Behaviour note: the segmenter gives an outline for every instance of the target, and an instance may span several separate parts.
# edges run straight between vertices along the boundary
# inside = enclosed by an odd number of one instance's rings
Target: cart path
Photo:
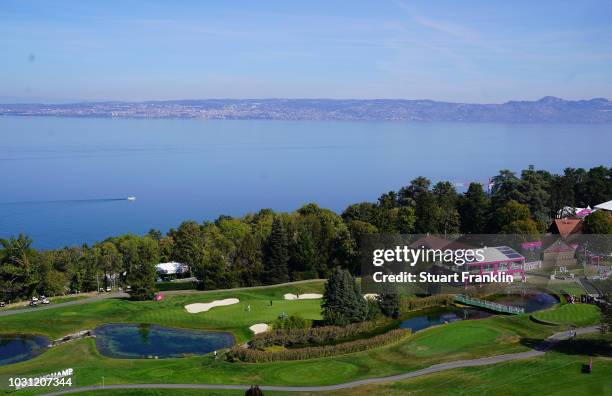
[[[27,307],[16,309],[4,310],[0,309],[0,317],[24,313],[28,313],[51,309],[84,304],[112,298],[129,298],[129,294],[122,292],[113,292],[109,293],[101,293],[95,296],[67,302],[47,305],[40,305],[36,307]],[[297,281],[278,284],[250,287],[242,287],[226,289],[204,290],[184,290],[162,291],[162,293],[169,295],[194,294],[206,294],[231,291],[254,290],[281,287],[313,282],[321,282],[325,279],[310,279],[308,280]]]
[[[590,326],[556,333],[551,336],[535,349],[525,352],[499,355],[475,359],[453,361],[434,365],[418,370],[391,376],[370,378],[349,382],[324,386],[277,386],[259,385],[261,391],[308,392],[324,392],[356,387],[364,385],[398,381],[459,368],[483,366],[515,360],[537,357],[543,355],[554,343],[572,338],[574,332],[578,335],[591,333],[599,331],[599,326]],[[46,394],[43,396],[53,396],[90,391],[124,389],[189,389],[212,390],[247,390],[251,385],[221,384],[111,384],[103,387],[98,385],[68,389]]]

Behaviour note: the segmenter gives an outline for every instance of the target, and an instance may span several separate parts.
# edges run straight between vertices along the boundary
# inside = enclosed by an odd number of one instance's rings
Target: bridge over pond
[[[525,312],[525,310],[523,307],[519,307],[501,304],[490,301],[485,300],[467,296],[463,295],[458,295],[453,298],[455,302],[471,306],[482,308],[493,311],[502,313],[513,314],[521,314]]]

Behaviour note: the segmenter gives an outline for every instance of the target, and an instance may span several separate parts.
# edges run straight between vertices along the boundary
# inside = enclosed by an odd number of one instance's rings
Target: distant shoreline
[[[0,104],[0,116],[49,116],[79,118],[179,119],[203,119],[311,121],[366,121],[457,122],[540,123],[605,124],[612,123],[612,102],[602,98],[574,101],[551,97],[545,97],[536,101],[511,101],[501,104],[474,104],[443,102],[428,100],[376,99],[227,99],[127,102],[89,102],[62,104],[21,103],[13,104]]]

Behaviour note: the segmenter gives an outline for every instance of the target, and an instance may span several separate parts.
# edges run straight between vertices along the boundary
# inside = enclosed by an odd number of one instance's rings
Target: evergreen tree
[[[534,166],[530,165],[528,169],[523,171],[521,177],[521,182],[519,186],[523,199],[522,203],[525,203],[530,210],[533,220],[540,224],[541,228],[545,228],[548,224],[550,220],[549,214],[550,210],[548,206],[550,195],[547,191],[550,187],[545,174],[544,173],[535,171]]]
[[[322,307],[323,309],[322,314],[326,323],[332,325],[344,325],[351,323],[363,321],[366,317],[367,313],[367,304],[361,293],[361,289],[354,279],[348,271],[339,267],[335,267],[332,271],[325,285]]]
[[[382,314],[388,317],[395,319],[399,318],[400,314],[400,302],[398,294],[392,290],[389,290],[379,294],[378,298],[378,302]]]
[[[30,256],[34,253],[31,247],[32,239],[20,233],[18,237],[10,237],[8,240],[4,239],[0,239],[0,246],[4,249],[3,254],[0,258],[0,289],[2,292],[5,300],[12,300],[16,298],[21,298],[28,297],[31,292],[36,285],[36,280],[34,276],[34,271],[30,262]]]
[[[416,206],[417,197],[423,193],[428,192],[431,184],[431,181],[425,177],[419,176],[411,181],[411,183],[409,186],[401,188],[398,194],[398,201],[401,206]]]
[[[267,284],[283,283],[289,281],[288,272],[288,263],[289,259],[288,250],[288,240],[285,228],[280,217],[275,217],[272,224],[271,233],[267,241],[267,249],[266,260],[264,266],[264,279]]]
[[[312,237],[308,229],[304,227],[297,232],[291,269],[292,275],[292,279],[304,279],[316,277],[317,275],[314,270],[317,260],[316,246],[315,245]]]
[[[139,300],[148,300],[154,297],[155,291],[156,270],[155,265],[158,263],[159,255],[157,243],[149,237],[141,238],[137,247],[138,258],[132,265],[127,275],[127,280],[131,288],[130,295],[132,299]]]
[[[517,178],[514,172],[505,169],[500,171],[498,175],[493,177],[492,182],[493,182],[491,202],[494,210],[497,210],[511,200],[514,200],[518,202],[524,202],[524,196],[520,190],[521,180]]]
[[[469,187],[461,201],[459,212],[462,232],[470,234],[482,234],[486,233],[486,227],[488,222],[489,202],[481,184],[477,183],[470,183]]]
[[[262,272],[262,266],[261,251],[256,241],[251,233],[247,233],[242,240],[238,249],[234,264],[234,271],[236,271],[241,286],[254,286],[260,284]]]
[[[439,226],[441,218],[441,210],[436,201],[435,196],[430,192],[426,191],[416,195],[416,204],[415,213],[416,215],[415,232],[420,234],[433,233],[439,233]]]

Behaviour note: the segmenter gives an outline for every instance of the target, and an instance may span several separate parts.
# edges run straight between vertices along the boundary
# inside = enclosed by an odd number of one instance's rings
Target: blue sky
[[[547,94],[572,99],[612,96],[612,2],[608,1],[354,1],[110,1],[55,1],[3,0],[0,4],[0,101],[129,100],[196,98],[407,98],[487,103],[518,99],[537,99]]]

